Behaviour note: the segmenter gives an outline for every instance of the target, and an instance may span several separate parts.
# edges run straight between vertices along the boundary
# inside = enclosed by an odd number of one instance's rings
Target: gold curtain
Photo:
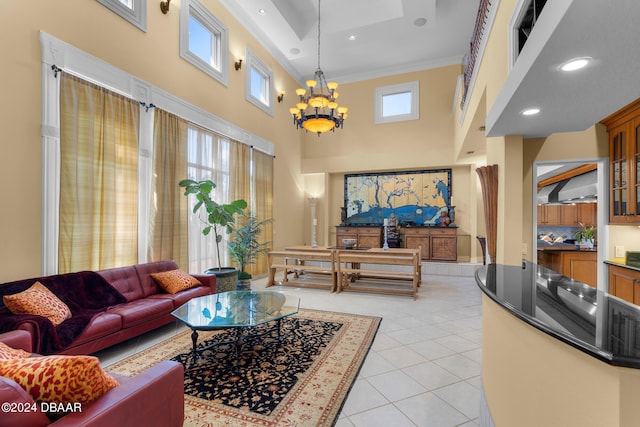
[[[251,211],[251,147],[235,140],[230,140],[229,169],[229,201],[240,199],[247,201],[248,207],[245,212]]]
[[[59,254],[58,269],[60,273],[84,270],[97,270],[137,263],[138,143],[139,103],[62,72],[60,94],[60,150],[61,158],[59,227]]]
[[[184,197],[178,183],[182,179],[186,178],[187,168],[187,135],[188,123],[184,120],[163,110],[156,108],[154,118],[154,137],[152,186],[149,225],[148,261],[173,260],[182,268],[188,270],[188,199]]]
[[[254,149],[252,149],[253,176],[254,182],[255,205],[253,210],[256,216],[258,221],[273,219],[273,156]],[[252,274],[266,274],[268,271],[268,260],[266,254],[261,254],[252,268]],[[260,236],[260,242],[273,242],[273,223],[268,223],[263,227],[263,231]]]

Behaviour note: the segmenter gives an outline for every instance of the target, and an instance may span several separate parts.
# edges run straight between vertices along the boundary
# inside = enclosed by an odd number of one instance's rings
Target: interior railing
[[[479,6],[474,29],[470,43],[470,49],[464,71],[464,89],[461,102],[461,108],[464,109],[464,105],[479,53],[481,43],[485,34],[485,30],[491,7],[492,0],[480,0]]]

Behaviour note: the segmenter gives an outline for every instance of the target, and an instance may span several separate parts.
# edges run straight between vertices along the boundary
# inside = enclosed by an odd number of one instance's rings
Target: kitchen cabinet
[[[607,127],[609,134],[610,180],[610,210],[609,222],[615,224],[640,224],[640,98],[602,121]]]
[[[580,226],[581,223],[585,225],[597,225],[597,203],[580,203],[576,204],[556,205],[537,205],[538,216],[537,223],[541,226]]]
[[[352,239],[356,239],[356,245],[359,247],[376,248],[380,248],[382,239],[383,227],[379,226],[373,227],[337,226],[336,229],[336,246],[343,246],[342,240],[347,238]]]
[[[593,287],[597,289],[597,251],[564,250],[552,249],[542,250],[538,249],[537,260],[538,264],[550,269],[563,275]]]
[[[577,207],[577,219],[576,221],[577,225],[583,224],[586,226],[592,225],[595,226],[597,225],[597,203],[581,203],[576,205]]]
[[[640,305],[640,272],[632,269],[617,266],[609,265],[609,293],[634,304]]]
[[[437,227],[408,227],[404,229],[405,237],[405,247],[414,249],[421,248],[421,260],[442,261],[457,261],[457,228]]]

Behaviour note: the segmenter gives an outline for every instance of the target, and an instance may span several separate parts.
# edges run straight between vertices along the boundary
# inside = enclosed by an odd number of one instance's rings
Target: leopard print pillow
[[[173,294],[186,289],[196,286],[201,285],[201,282],[196,279],[192,276],[180,269],[173,270],[159,273],[152,273],[151,276],[158,284],[162,288],[168,293]]]
[[[13,380],[26,390],[36,402],[63,403],[88,403],[101,396],[109,390],[118,386],[118,382],[101,368],[98,358],[93,356],[71,356],[55,355],[53,356],[40,356],[0,360],[0,375]]]
[[[17,358],[26,358],[31,356],[31,353],[28,352],[21,349],[15,349],[0,341],[0,360],[12,359]]]
[[[3,301],[6,307],[14,314],[24,314],[39,315],[47,318],[56,326],[65,320],[71,318],[72,314],[68,306],[63,302],[52,292],[40,282],[35,282],[31,287],[19,293],[3,296]]]

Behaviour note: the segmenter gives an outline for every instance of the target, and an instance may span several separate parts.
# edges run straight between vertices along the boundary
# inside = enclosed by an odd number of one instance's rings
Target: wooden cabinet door
[[[577,215],[578,209],[577,205],[567,204],[569,205],[562,205],[560,208],[560,225],[567,226],[577,226]]]
[[[597,203],[582,203],[577,205],[578,212],[577,213],[577,222],[586,225],[586,226],[590,225],[597,226]]]
[[[336,227],[336,246],[340,247],[344,246],[342,242],[343,239],[357,239],[357,227]]]
[[[443,229],[434,228],[430,230],[430,257],[432,260],[453,261],[457,260],[457,234],[456,229],[441,228]]]
[[[611,266],[609,268],[609,292],[617,297],[629,302],[634,303],[634,288],[637,281],[634,277],[631,270],[629,270],[621,267]]]
[[[551,226],[561,225],[561,205],[545,205],[544,207],[545,209],[546,225]]]
[[[426,260],[430,259],[430,254],[429,235],[425,236],[405,235],[405,247],[411,249],[420,249],[421,259]]]
[[[382,239],[383,231],[382,227],[358,227],[358,247],[380,248],[382,245]]]
[[[562,274],[573,279],[593,287],[597,288],[597,252],[565,252],[562,256]]]
[[[609,130],[610,152],[610,223],[624,223],[628,222],[627,214],[629,198],[628,191],[629,187],[628,148],[630,141],[629,122],[621,125]]]

